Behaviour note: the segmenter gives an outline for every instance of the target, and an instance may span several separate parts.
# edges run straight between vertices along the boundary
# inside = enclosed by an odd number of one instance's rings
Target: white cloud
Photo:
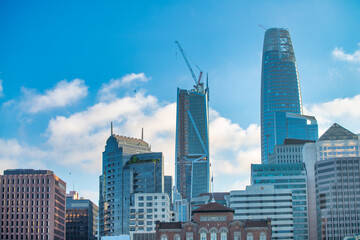
[[[306,112],[316,117],[319,125],[319,137],[335,122],[341,125],[347,129],[355,133],[359,133],[360,131],[359,118],[360,120],[360,94],[350,98],[338,98],[328,102],[313,104],[306,106],[305,109]]]
[[[60,81],[53,89],[46,90],[44,94],[38,94],[33,91],[35,90],[24,88],[23,86],[22,90],[24,94],[24,100],[20,104],[23,110],[30,113],[37,113],[49,109],[57,107],[62,107],[67,106],[88,95],[88,88],[85,84],[83,80],[77,79],[72,80],[74,81],[69,82],[65,80]]]
[[[28,146],[28,145],[20,143],[15,139],[0,139],[0,172],[7,169],[14,168],[34,168],[38,169],[41,168],[45,168],[44,160],[47,154],[43,151],[37,148]]]
[[[119,79],[111,79],[109,83],[104,83],[98,93],[101,101],[107,101],[115,99],[117,95],[114,91],[120,88],[120,87],[129,85],[137,81],[143,82],[147,82],[149,79],[144,73],[134,74],[136,73],[132,73],[126,75]]]
[[[355,52],[351,54],[349,53],[345,53],[343,49],[341,48],[336,47],[332,52],[333,57],[338,60],[343,61],[349,62],[352,63],[360,63],[360,50],[356,50]],[[360,47],[360,44],[359,45]]]
[[[48,140],[48,144],[53,150],[55,159],[61,159],[61,163],[65,165],[80,165],[83,169],[94,172],[101,172],[101,153],[104,149],[105,143],[110,134],[110,122],[114,120],[115,130],[116,134],[140,138],[141,131],[141,127],[145,127],[145,139],[151,144],[161,144],[167,141],[174,136],[173,132],[174,126],[172,126],[175,113],[174,103],[162,106],[159,105],[156,98],[150,95],[146,96],[141,93],[139,93],[134,96],[115,99],[111,102],[107,103],[102,102],[90,107],[86,110],[72,115],[68,117],[59,116],[54,119],[50,120],[47,132]],[[157,151],[161,151],[162,147],[152,148]],[[169,155],[166,151],[164,155]]]
[[[2,81],[0,78],[0,98],[4,96],[3,92],[3,88]]]

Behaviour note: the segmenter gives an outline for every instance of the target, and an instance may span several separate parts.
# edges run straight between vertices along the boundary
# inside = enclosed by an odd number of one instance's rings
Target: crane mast
[[[179,48],[182,55],[186,63],[188,68],[189,68],[190,72],[195,83],[195,85],[194,86],[197,91],[202,91],[203,89],[203,83],[201,81],[202,76],[203,72],[196,64],[196,67],[200,70],[200,74],[198,79],[197,79],[193,70],[188,60],[184,51],[178,41],[175,41],[175,42]]]

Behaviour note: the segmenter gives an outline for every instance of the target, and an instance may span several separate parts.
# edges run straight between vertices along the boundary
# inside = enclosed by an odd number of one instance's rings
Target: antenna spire
[[[113,134],[113,122],[111,120],[111,137]]]
[[[144,132],[144,128],[142,128],[141,139],[142,140],[143,140]]]

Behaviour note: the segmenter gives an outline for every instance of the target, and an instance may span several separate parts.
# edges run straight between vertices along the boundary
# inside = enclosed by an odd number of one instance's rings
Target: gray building
[[[302,163],[303,161],[303,155],[302,151],[305,143],[314,143],[315,141],[310,140],[292,139],[288,139],[288,138],[284,140],[283,144],[275,146],[274,151],[270,158],[269,159],[269,163],[272,164],[293,163]]]
[[[173,188],[173,181],[172,176],[164,176],[164,192],[168,194],[170,201],[172,204],[173,190],[172,192]]]
[[[66,195],[66,240],[95,240],[97,239],[96,235],[98,210],[98,206],[88,199],[80,198],[76,191],[70,191],[70,193]]]
[[[163,175],[163,157],[162,153],[152,153],[149,144],[140,139],[121,136],[116,135],[112,133],[108,139],[103,154],[103,163],[102,174],[100,177],[99,202],[99,236],[114,236],[124,234],[129,234],[129,210],[132,199],[132,194],[140,192],[163,192],[164,187],[163,184],[164,180]]]
[[[273,185],[275,189],[290,189],[292,194],[293,229],[294,239],[305,240],[309,239],[308,211],[307,190],[307,179],[305,165],[302,163],[293,163],[289,164],[251,164],[251,185]]]
[[[318,220],[318,239],[328,240],[333,239],[342,239],[347,236],[360,233],[360,157],[346,157],[344,158],[334,158],[326,160],[317,161],[315,165],[316,192],[316,196]]]
[[[289,189],[277,189],[272,185],[263,185],[247,186],[245,190],[230,191],[230,208],[235,209],[234,220],[248,220],[271,219],[272,233],[272,239],[294,239],[293,228],[294,221],[293,212],[292,191]]]

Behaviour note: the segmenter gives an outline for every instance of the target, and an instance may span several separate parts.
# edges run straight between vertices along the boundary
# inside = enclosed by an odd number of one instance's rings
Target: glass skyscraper
[[[162,193],[164,190],[164,169],[163,154],[151,152],[149,144],[140,139],[121,136],[113,134],[108,138],[103,155],[103,165],[102,174],[100,178],[99,203],[99,236],[114,236],[124,234],[129,234],[129,209],[133,201],[133,197],[135,193]]]
[[[272,153],[277,140],[276,137],[275,112],[286,112],[302,115],[302,105],[299,81],[296,61],[293,47],[289,32],[287,29],[281,28],[269,28],[265,33],[262,63],[261,88],[261,143],[262,163],[268,163],[268,160]],[[299,138],[295,136],[294,138]]]
[[[200,193],[209,192],[209,182],[210,178],[209,169],[209,147],[208,124],[208,108],[209,94],[208,87],[204,88],[203,84],[201,83],[195,85],[195,89],[190,90],[178,89],[177,94],[177,113],[176,136],[176,146],[175,181],[176,187],[180,194],[190,202],[192,197],[197,197]]]

